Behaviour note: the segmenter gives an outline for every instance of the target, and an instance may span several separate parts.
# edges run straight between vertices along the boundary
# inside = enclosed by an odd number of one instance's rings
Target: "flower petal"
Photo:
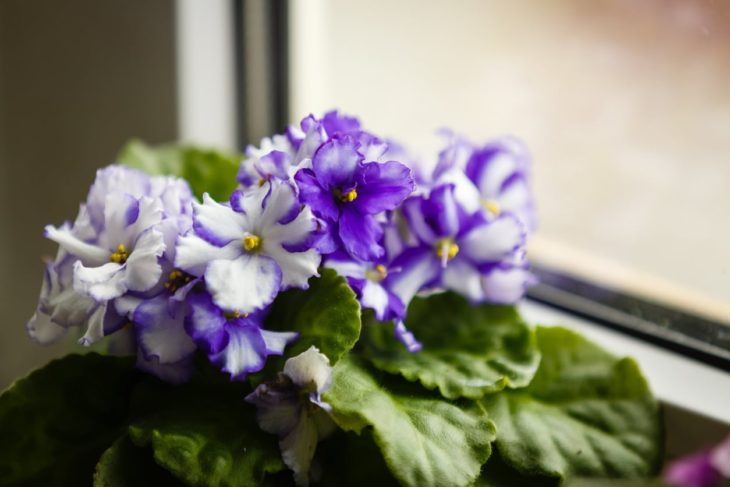
[[[178,238],[176,247],[175,266],[195,276],[202,276],[205,272],[207,265],[214,260],[232,260],[242,255],[243,251],[242,244],[238,241],[233,241],[223,247],[219,247],[210,243],[194,234],[189,234]]]
[[[95,245],[87,243],[82,241],[72,234],[70,227],[65,226],[58,228],[48,225],[45,228],[45,236],[59,244],[64,250],[78,258],[90,266],[97,266],[109,261],[110,252]]]
[[[510,215],[503,215],[495,220],[476,225],[458,241],[460,252],[474,262],[479,264],[493,262],[498,262],[507,257],[518,248],[524,244],[526,236],[524,228],[516,218]]]
[[[248,374],[259,371],[264,367],[267,355],[265,343],[258,328],[254,326],[226,326],[229,338],[227,346],[219,353],[211,357],[212,361],[221,367],[223,371],[229,373],[234,380],[245,378]]]
[[[86,332],[79,340],[79,344],[83,346],[90,346],[100,340],[104,337],[104,317],[106,310],[106,304],[98,306],[91,314],[88,319]]]
[[[432,249],[428,247],[408,248],[393,261],[390,268],[399,270],[391,272],[384,282],[385,287],[399,297],[406,307],[415,294],[425,287],[433,282],[439,277],[441,270],[440,260]]]
[[[399,162],[392,161],[383,163],[373,162],[362,164],[356,173],[357,181],[357,198],[353,201],[362,213],[374,214],[395,209],[415,188],[415,184],[411,170]]]
[[[523,297],[529,287],[535,284],[537,281],[534,275],[524,268],[519,267],[505,268],[496,267],[482,277],[482,286],[484,291],[484,295],[487,301],[500,304],[515,304]]]
[[[347,252],[354,257],[363,261],[371,261],[379,258],[384,255],[384,249],[378,242],[382,236],[383,232],[381,224],[371,215],[364,215],[351,205],[347,205],[342,209],[342,213],[339,224],[339,235]]]
[[[299,335],[297,332],[276,332],[260,329],[261,335],[266,345],[267,355],[283,355],[285,347],[298,339]]]
[[[309,390],[309,392],[316,392],[320,394],[330,387],[332,378],[332,369],[328,357],[323,354],[314,346],[310,346],[307,350],[294,357],[288,359],[285,363],[283,373],[289,377],[295,385],[301,388]]]
[[[196,234],[210,243],[220,247],[224,246],[232,241],[243,237],[247,226],[247,216],[234,210],[230,207],[216,202],[205,192],[202,204],[194,203],[194,220],[193,227]]]
[[[262,308],[271,303],[281,287],[282,277],[282,270],[274,259],[260,255],[244,254],[234,260],[216,260],[210,263],[205,273],[205,279],[214,301],[222,309],[231,311],[236,310],[242,313],[249,313]]]
[[[49,345],[56,342],[65,335],[68,329],[54,323],[49,315],[39,310],[37,310],[26,325],[26,329],[29,335],[33,340],[42,345]]]
[[[315,214],[324,219],[331,221],[336,221],[339,215],[339,210],[335,202],[331,191],[322,188],[314,173],[311,169],[301,169],[295,174],[294,178],[297,183],[299,190],[299,196],[302,202],[310,207]]]
[[[164,294],[155,298],[146,301],[137,307],[133,315],[140,350],[144,353],[146,359],[150,360],[156,357],[159,364],[169,364],[178,362],[194,352],[196,347],[190,336],[185,332],[184,325],[186,314],[184,305],[179,306],[176,313],[173,317],[168,310],[168,299]]]
[[[362,290],[362,294],[360,298],[361,303],[364,308],[369,308],[373,310],[378,320],[384,320],[387,312],[390,300],[388,292],[378,283],[369,280],[365,280]]]
[[[188,298],[188,303],[190,306],[190,313],[185,320],[185,329],[195,342],[199,345],[209,354],[216,354],[225,348],[228,342],[228,335],[225,329],[226,320],[221,309],[216,306],[213,302],[211,296],[206,293],[192,294]]]
[[[258,225],[262,228],[266,228],[274,225],[278,223],[284,225],[295,219],[300,213],[300,204],[297,198],[295,187],[287,182],[270,182],[270,192],[263,202],[263,210],[258,221]]]
[[[128,290],[143,292],[148,290],[158,283],[162,272],[162,268],[158,261],[165,251],[164,235],[153,226],[142,233],[135,242],[134,247],[126,263],[126,267],[124,272]]]
[[[311,464],[316,448],[318,440],[317,426],[311,419],[307,413],[303,410],[295,427],[289,434],[280,440],[279,444],[283,461],[294,473],[294,479],[297,485],[304,486],[308,486],[310,481],[309,476]]]
[[[444,288],[457,292],[473,302],[479,302],[484,300],[484,294],[482,288],[481,273],[465,259],[458,257],[449,262],[443,273],[441,283]]]
[[[312,166],[318,180],[323,188],[330,190],[336,188],[342,190],[349,190],[354,186],[356,168],[363,159],[357,150],[357,144],[351,137],[346,136],[330,140],[321,145],[312,158]]]
[[[191,378],[193,370],[192,361],[194,355],[192,354],[175,363],[161,364],[157,357],[152,357],[148,360],[140,350],[137,354],[137,361],[136,366],[138,369],[151,374],[166,382],[173,384],[179,384],[187,382]]]
[[[74,265],[74,289],[79,292],[91,297],[97,301],[106,301],[120,296],[125,293],[127,289],[124,270],[126,266],[111,262],[98,267],[85,267],[79,260]]]

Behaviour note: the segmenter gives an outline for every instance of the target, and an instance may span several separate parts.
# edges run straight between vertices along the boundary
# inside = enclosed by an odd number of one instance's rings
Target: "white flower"
[[[195,276],[203,276],[216,305],[225,310],[249,313],[267,306],[281,289],[293,287],[307,288],[309,277],[316,276],[321,256],[314,250],[309,248],[311,235],[316,228],[316,222],[308,208],[301,208],[293,186],[287,182],[271,181],[266,185],[245,194],[239,190],[231,196],[230,205],[224,205],[216,202],[205,193],[202,204],[194,204],[194,218],[193,231],[178,241],[175,265]]]

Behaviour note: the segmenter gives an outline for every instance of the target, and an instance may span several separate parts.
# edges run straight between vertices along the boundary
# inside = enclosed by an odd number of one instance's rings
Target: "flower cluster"
[[[320,267],[330,267],[346,278],[364,308],[372,309],[379,321],[394,321],[396,336],[410,352],[422,347],[404,325],[408,304],[417,293],[434,289],[451,289],[476,302],[514,303],[532,281],[525,258],[525,239],[535,225],[527,152],[515,139],[502,139],[479,146],[451,133],[432,175],[405,161],[410,159],[401,147],[364,130],[358,120],[332,111],[319,118],[310,115],[284,133],[263,140],[259,147],[248,147],[238,175],[238,187],[227,201],[216,201],[207,194],[198,202],[185,181],[172,177],[153,176],[115,164],[100,171],[75,221],[46,228],[46,236],[61,246],[55,259],[47,263],[38,309],[27,325],[30,335],[43,344],[56,340],[72,327],[83,327],[82,345],[90,345],[118,331],[119,342],[136,349],[139,367],[173,383],[188,379],[193,352],[200,350],[234,379],[241,379],[263,368],[269,355],[279,355],[298,338],[297,332],[271,332],[262,325],[278,293],[291,288],[305,289]]]

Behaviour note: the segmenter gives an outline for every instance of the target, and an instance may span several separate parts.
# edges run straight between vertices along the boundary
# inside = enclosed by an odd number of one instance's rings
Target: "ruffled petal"
[[[443,273],[441,283],[444,288],[457,292],[473,302],[479,302],[484,300],[484,294],[482,289],[481,272],[464,259],[458,257],[449,262]]]
[[[165,251],[164,235],[155,228],[149,228],[141,234],[134,245],[133,250],[126,263],[125,276],[128,289],[133,291],[142,292],[147,291],[158,283],[162,272],[162,268],[158,261]]]
[[[347,252],[354,257],[363,261],[371,261],[379,258],[384,255],[384,248],[377,242],[382,238],[383,230],[381,224],[371,215],[364,215],[351,205],[347,205],[342,209],[342,213],[339,224],[339,235]]]
[[[328,255],[324,263],[324,267],[330,268],[336,271],[340,276],[358,279],[366,279],[366,266],[362,263],[353,259],[348,255],[343,252],[337,252],[332,254]]]
[[[310,418],[307,412],[303,411],[300,415],[299,420],[293,430],[286,436],[280,440],[279,445],[284,463],[293,471],[296,484],[300,486],[308,486],[310,482],[310,472],[311,462],[315,453],[318,440],[318,433],[316,424]]]
[[[491,222],[485,222],[474,227],[458,241],[459,252],[474,262],[480,264],[500,261],[506,258],[518,248],[524,244],[526,236],[524,228],[516,218],[510,215],[504,215]]]
[[[212,354],[217,354],[227,346],[228,342],[228,336],[225,326],[227,321],[223,314],[222,310],[214,304],[211,297],[206,293],[192,294],[188,298],[188,303],[190,306],[190,313],[185,320],[185,328],[188,333],[197,344],[204,348],[207,353]]]
[[[312,158],[312,165],[315,174],[322,187],[328,190],[336,188],[342,190],[349,190],[354,186],[356,169],[362,160],[362,156],[357,150],[357,144],[350,136],[330,140],[321,145]]]
[[[361,303],[364,308],[369,308],[373,310],[378,320],[385,320],[389,305],[390,299],[388,292],[379,284],[369,280],[366,280],[362,288],[362,294],[360,298]]]
[[[111,262],[98,267],[86,267],[78,260],[74,265],[74,289],[79,292],[91,297],[97,301],[107,301],[123,295],[127,290],[124,270],[126,266]]]
[[[408,248],[394,260],[391,266],[394,270],[384,281],[384,286],[400,298],[407,307],[414,295],[428,285],[432,283],[440,276],[441,268],[440,260],[432,249],[427,247]]]
[[[331,191],[322,188],[314,173],[311,169],[300,169],[294,177],[299,189],[299,196],[302,202],[309,206],[316,215],[324,219],[331,221],[336,221],[339,215],[339,210],[333,196]]]
[[[146,301],[137,307],[133,315],[140,350],[145,354],[146,359],[150,360],[156,357],[159,364],[169,364],[178,362],[194,352],[196,347],[190,336],[185,332],[184,325],[186,314],[184,305],[180,305],[173,316],[168,312],[168,298],[163,295]]]
[[[66,226],[59,228],[48,225],[45,228],[45,236],[59,244],[65,250],[90,266],[97,266],[109,261],[111,254],[108,250],[99,247],[82,241],[72,234],[71,229]]]
[[[49,345],[56,342],[65,335],[68,329],[54,323],[49,315],[39,310],[37,310],[26,325],[26,329],[29,335],[33,340],[42,345]]]
[[[287,182],[270,182],[270,192],[263,203],[264,206],[258,223],[261,228],[266,228],[278,224],[286,225],[297,217],[300,213],[300,204],[298,200],[295,188]]]
[[[228,245],[221,247],[212,244],[194,234],[189,234],[178,238],[177,242],[175,260],[174,262],[175,266],[195,276],[202,276],[205,272],[207,265],[211,262],[217,260],[233,260],[239,257],[243,252],[242,244],[238,241],[232,241]]]
[[[175,363],[161,364],[157,357],[146,358],[142,351],[137,352],[137,361],[136,366],[138,369],[153,375],[168,383],[175,384],[185,383],[191,378],[193,370],[193,361],[194,355],[190,355]]]
[[[245,254],[234,260],[216,260],[210,263],[205,273],[205,280],[215,303],[225,310],[249,313],[263,308],[272,302],[281,287],[282,279],[282,270],[274,259],[260,255]]]
[[[225,372],[229,373],[234,380],[245,378],[248,374],[260,371],[264,367],[267,355],[266,350],[266,344],[262,337],[259,329],[254,326],[227,326],[229,339],[226,347],[219,353],[210,357],[213,362],[219,366]]]
[[[297,332],[276,332],[260,329],[261,335],[266,345],[267,355],[283,355],[285,347],[298,339],[299,335]]]
[[[88,319],[86,332],[79,340],[79,344],[83,346],[90,346],[102,339],[104,336],[104,318],[106,311],[106,304],[102,305],[99,305],[91,314]]]
[[[399,162],[391,161],[383,163],[372,162],[361,165],[356,174],[357,182],[357,198],[352,202],[357,206],[361,213],[374,214],[395,209],[415,188],[415,184],[411,170]]]
[[[248,220],[246,215],[235,211],[230,207],[216,202],[205,192],[202,204],[194,203],[194,220],[193,227],[196,234],[211,244],[221,247],[244,236]]]
[[[520,267],[504,268],[496,267],[482,277],[482,286],[486,300],[490,302],[501,304],[515,304],[524,296],[528,288],[537,282],[535,276],[528,270]]]
[[[284,366],[283,373],[290,378],[295,385],[310,392],[322,393],[331,386],[332,374],[332,369],[328,357],[323,354],[314,346],[310,346],[306,351],[294,357],[288,359]]]

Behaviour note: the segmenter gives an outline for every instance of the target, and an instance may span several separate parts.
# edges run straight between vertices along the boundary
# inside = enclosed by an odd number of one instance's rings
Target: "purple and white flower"
[[[534,201],[530,187],[530,155],[523,143],[514,137],[506,137],[492,141],[481,147],[477,147],[462,137],[451,134],[449,145],[439,154],[439,161],[434,173],[434,180],[438,185],[450,183],[455,185],[457,200],[467,211],[474,212],[481,208],[489,218],[495,218],[504,213],[512,214],[531,232],[535,230],[537,222]]]
[[[336,426],[329,416],[330,406],[321,399],[321,394],[330,387],[332,378],[332,368],[327,357],[315,347],[310,347],[307,351],[287,360],[283,371],[274,380],[260,384],[245,400],[257,406],[257,418],[259,426],[265,431],[277,435],[284,463],[293,471],[296,483],[303,486],[310,485],[310,467],[318,442],[335,430]]]
[[[217,203],[205,193],[202,204],[194,204],[193,231],[179,239],[175,263],[177,267],[195,276],[203,277],[216,305],[225,310],[247,314],[264,308],[271,303],[280,290],[293,287],[306,288],[310,277],[316,275],[321,256],[310,246],[313,232],[317,230],[317,223],[309,209],[300,205],[294,187],[287,182],[271,181],[266,185],[246,192],[238,190],[231,196],[229,205]]]
[[[191,312],[185,319],[185,326],[189,335],[208,355],[211,362],[230,374],[234,380],[242,379],[252,373],[260,371],[265,365],[267,357],[271,355],[282,355],[286,346],[297,339],[298,334],[294,332],[275,332],[262,329],[261,324],[265,312],[261,311],[245,314],[238,312],[227,312],[215,305],[210,295],[206,293],[195,293],[188,296]]]
[[[428,197],[420,196],[410,198],[402,205],[402,214],[418,244],[407,248],[394,260],[392,265],[402,270],[387,277],[385,284],[407,304],[417,292],[429,288],[442,288],[454,291],[477,303],[492,298],[513,302],[514,293],[493,289],[486,290],[487,283],[492,287],[499,286],[501,281],[508,281],[510,289],[516,285],[501,274],[489,275],[495,272],[503,273],[510,268],[524,251],[526,234],[522,224],[508,213],[492,219],[487,218],[480,212],[469,214],[457,201],[454,184],[446,184],[435,187]]]
[[[385,251],[379,242],[383,234],[382,224],[377,217],[385,212],[397,208],[406,197],[413,192],[415,186],[410,169],[397,161],[379,162],[365,162],[360,143],[350,136],[346,135],[328,141],[321,146],[313,156],[311,169],[302,169],[294,175],[300,191],[300,199],[312,208],[313,212],[327,223],[330,241],[341,244],[350,255],[363,261],[373,261],[382,257]],[[324,248],[335,248],[337,245],[325,245]]]

